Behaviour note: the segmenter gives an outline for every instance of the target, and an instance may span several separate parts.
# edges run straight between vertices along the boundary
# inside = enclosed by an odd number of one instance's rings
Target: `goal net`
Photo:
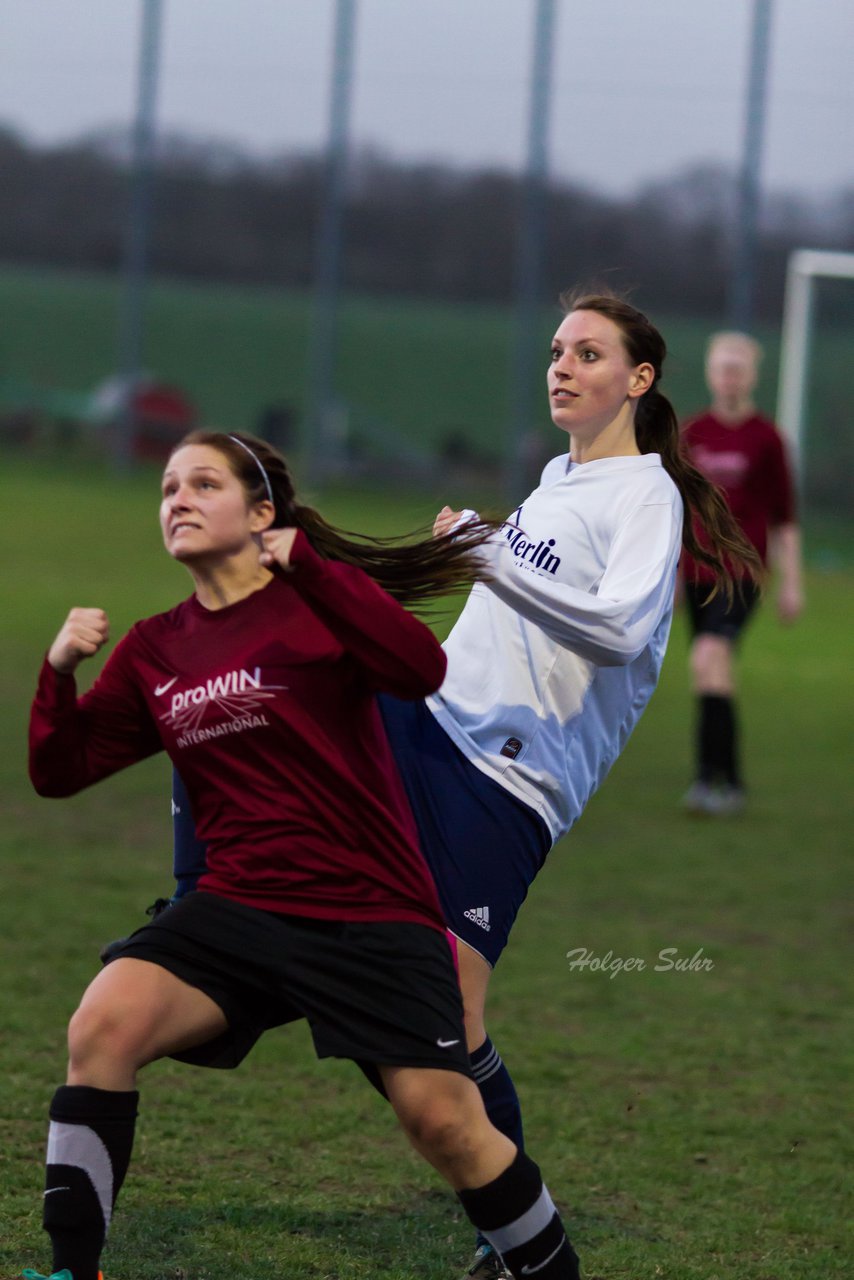
[[[806,516],[822,518],[850,517],[854,508],[854,394],[850,374],[854,353],[854,254],[800,249],[791,254],[788,266],[781,351],[777,421],[788,437]]]

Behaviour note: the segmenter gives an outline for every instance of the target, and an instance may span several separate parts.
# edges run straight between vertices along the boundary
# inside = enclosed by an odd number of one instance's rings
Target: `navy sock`
[[[469,1219],[494,1247],[514,1277],[536,1275],[539,1280],[580,1280],[578,1259],[566,1235],[560,1218],[543,1183],[537,1166],[524,1152],[518,1152],[512,1164],[494,1180],[483,1187],[458,1192],[458,1197]]]
[[[53,1272],[67,1268],[76,1280],[98,1280],[99,1263],[116,1198],[130,1161],[139,1093],[107,1091],[85,1086],[63,1086],[56,1090],[50,1109],[43,1224],[53,1243]]]
[[[488,1117],[495,1128],[510,1139],[520,1151],[524,1149],[522,1117],[517,1093],[509,1071],[488,1036],[484,1043],[470,1055],[470,1061],[475,1080],[482,1096]]]

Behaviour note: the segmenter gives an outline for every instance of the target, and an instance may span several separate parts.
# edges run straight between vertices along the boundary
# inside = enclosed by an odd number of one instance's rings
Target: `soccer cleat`
[[[683,797],[682,806],[688,812],[694,814],[708,814],[714,811],[715,795],[715,789],[710,784],[700,781],[695,781]]]
[[[22,1273],[23,1280],[73,1280],[73,1275],[69,1270],[65,1269],[59,1272],[53,1273],[50,1277],[45,1277],[31,1269],[25,1269]],[[98,1280],[103,1280],[103,1273],[98,1272]]]
[[[746,795],[744,789],[734,785],[728,784],[720,787],[717,793],[715,815],[724,817],[735,816],[743,812],[746,805]]]
[[[513,1280],[512,1274],[504,1265],[499,1255],[491,1245],[487,1243],[477,1248],[472,1265],[465,1274],[463,1280],[467,1280],[470,1276],[476,1280]]]
[[[715,786],[698,780],[691,786],[682,799],[682,807],[690,814],[715,817],[728,817],[737,815],[744,810],[746,803],[746,795],[742,788],[729,784]]]

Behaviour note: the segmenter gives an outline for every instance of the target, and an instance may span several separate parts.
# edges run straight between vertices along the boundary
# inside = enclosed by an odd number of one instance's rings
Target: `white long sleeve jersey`
[[[547,463],[538,488],[510,517],[487,553],[492,582],[476,584],[445,645],[449,662],[447,678],[427,704],[446,732],[472,763],[541,815],[555,840],[573,825],[623,748],[657,684],[671,624],[675,577],[681,544],[682,500],[657,453],[569,464],[566,454]]]

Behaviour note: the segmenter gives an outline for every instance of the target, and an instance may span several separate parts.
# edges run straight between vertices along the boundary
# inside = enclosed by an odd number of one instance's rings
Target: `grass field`
[[[392,424],[404,435],[431,447],[451,431],[464,430],[480,447],[500,453],[509,389],[506,369],[511,330],[509,310],[500,307],[450,306],[409,300],[346,299],[342,308],[337,372],[340,394],[367,415]],[[302,412],[307,385],[306,360],[310,318],[309,299],[304,293],[156,281],[149,291],[145,364],[154,374],[184,386],[208,423],[250,429],[263,405],[283,399]],[[0,348],[0,378],[15,378],[36,386],[87,392],[116,369],[115,328],[121,293],[116,278],[49,271],[18,271],[0,268],[0,307],[16,321],[5,330]],[[682,353],[674,351],[674,395],[680,386],[687,413],[689,376],[701,368],[702,326],[686,327]],[[553,319],[545,316],[542,349],[547,352]]]
[[[676,805],[689,777],[689,703],[682,622],[677,622],[660,690],[621,760],[573,834],[554,852],[525,909],[494,984],[491,1030],[520,1087],[530,1144],[575,1239],[588,1280],[825,1280],[852,1275],[845,1188],[854,1157],[850,1124],[852,958],[846,913],[852,815],[850,724],[854,574],[840,570],[809,575],[809,611],[797,629],[781,631],[767,605],[744,646],[743,709],[751,804],[743,819],[719,825],[688,820]],[[0,991],[0,1280],[11,1280],[23,1265],[47,1270],[49,1255],[39,1223],[46,1105],[64,1070],[64,1027],[103,943],[139,922],[144,905],[169,889],[168,767],[159,758],[68,801],[44,801],[31,794],[25,776],[25,719],[40,657],[72,603],[106,607],[118,637],[137,616],[171,605],[189,586],[158,546],[155,476],[145,473],[124,482],[0,456],[2,668],[0,959],[5,980]],[[106,1280],[447,1280],[462,1273],[471,1232],[442,1183],[407,1150],[385,1107],[348,1063],[315,1063],[304,1027],[270,1034],[239,1072],[225,1075],[160,1063],[146,1070],[135,1157],[105,1254]],[[413,501],[339,491],[320,504],[339,523],[383,532],[420,525],[445,494]],[[609,974],[570,967],[568,950],[644,960],[645,970]],[[659,952],[714,965],[657,972]]]
[[[464,439],[484,469],[504,457],[511,416],[513,314],[507,306],[432,303],[425,300],[344,296],[340,312],[335,374],[337,395],[345,409],[347,433],[355,446],[385,457],[399,442],[430,457],[450,439]],[[185,388],[206,424],[227,429],[256,429],[262,410],[279,402],[290,405],[299,424],[305,411],[311,299],[303,292],[157,280],[147,293],[144,365],[148,373]],[[0,310],[9,320],[0,337],[0,410],[13,403],[49,400],[56,414],[73,414],[75,401],[88,396],[117,366],[116,334],[121,294],[115,276],[0,267]],[[829,506],[838,514],[846,509],[854,460],[848,369],[854,319],[828,327],[818,309],[819,330],[813,340],[804,454],[810,515]],[[709,319],[651,313],[670,347],[663,387],[682,419],[704,405],[703,358]],[[765,325],[757,333],[767,349],[757,399],[762,410],[774,414],[778,375],[779,329]],[[541,317],[542,370],[533,374],[533,404],[541,405],[545,356],[558,316],[557,303]],[[530,426],[549,451],[551,430],[545,411]],[[572,283],[558,280],[554,292]]]
[[[482,450],[500,454],[509,408],[508,356],[512,335],[512,312],[508,307],[432,303],[416,299],[345,297],[342,304],[337,369],[338,392],[354,408],[356,419],[390,424],[407,439],[432,447],[453,431],[462,431]],[[303,412],[311,300],[302,292],[157,281],[149,288],[144,364],[156,377],[177,382],[190,393],[206,422],[231,429],[252,428],[263,405],[284,400]],[[116,325],[121,293],[115,276],[0,267],[0,308],[9,319],[0,342],[0,394],[6,380],[43,389],[87,393],[117,368]],[[652,314],[671,348],[664,385],[682,417],[697,410],[705,402],[702,367],[709,320]],[[811,401],[815,422],[843,424],[851,402],[846,373],[852,328],[829,330],[814,344]],[[767,325],[758,334],[768,348],[759,393],[760,405],[771,413],[775,406],[780,331]],[[543,364],[559,311],[556,304],[542,316]],[[554,293],[573,283],[557,280]]]

